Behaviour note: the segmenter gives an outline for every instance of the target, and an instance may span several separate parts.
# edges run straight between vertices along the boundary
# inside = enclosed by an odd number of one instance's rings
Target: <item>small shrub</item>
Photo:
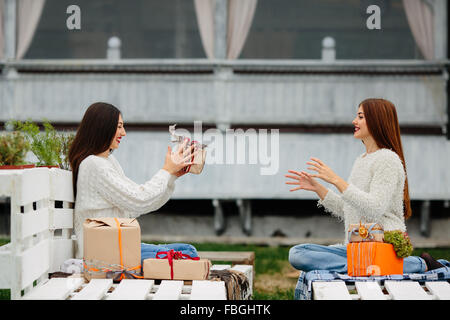
[[[30,150],[30,144],[26,140],[24,136],[21,132],[16,131],[0,135],[0,165],[21,165],[25,164],[25,158],[27,154]]]
[[[68,159],[68,152],[75,135],[72,133],[57,132],[52,125],[46,120],[43,123],[44,131],[41,131],[38,125],[29,120],[24,123],[20,121],[10,121],[9,123],[13,124],[17,129],[24,133],[31,147],[31,150],[38,159],[37,166],[58,166],[63,169],[70,170],[70,165]]]
[[[385,231],[384,234],[384,242],[392,244],[396,253],[399,258],[405,258],[411,255],[412,251],[413,251],[413,247],[409,237],[407,233],[399,230],[395,230],[393,231]]]
[[[31,150],[38,160],[37,166],[53,166],[58,165],[60,161],[58,141],[57,136],[57,132],[48,121],[43,122],[44,128],[44,132],[41,132],[38,125],[30,121],[27,121],[24,123],[20,121],[15,121],[14,124],[17,128],[19,130],[24,133],[29,142],[31,146]]]

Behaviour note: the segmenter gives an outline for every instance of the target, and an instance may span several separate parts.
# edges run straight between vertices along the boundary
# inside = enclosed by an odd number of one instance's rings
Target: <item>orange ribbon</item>
[[[119,270],[115,270],[108,268],[89,268],[83,260],[84,267],[87,271],[102,272],[106,273],[107,278],[112,278],[116,281],[120,281],[128,276],[128,278],[132,277],[142,279],[145,277],[137,275],[135,271],[141,269],[141,265],[126,269],[123,264],[123,259],[122,240],[121,229],[120,224],[117,218],[114,218],[118,229],[118,239],[119,247],[120,261]]]
[[[123,263],[122,244],[121,229],[120,224],[117,218],[114,218],[116,222],[116,224],[118,228],[119,250],[120,256],[120,265],[122,269],[118,281],[119,281],[125,278],[125,276],[124,272],[136,270],[141,268],[141,265],[136,266],[136,267],[126,269],[123,267]],[[143,278],[143,276],[139,276],[134,273],[127,273],[136,278]]]

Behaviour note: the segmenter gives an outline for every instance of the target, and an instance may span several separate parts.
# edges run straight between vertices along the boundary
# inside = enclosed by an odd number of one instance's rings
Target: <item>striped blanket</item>
[[[435,281],[450,280],[450,262],[439,258],[439,262],[445,266],[443,267],[422,273],[407,274],[399,275],[377,276],[351,277],[346,274],[341,274],[334,272],[323,270],[315,270],[307,272],[301,272],[296,286],[294,300],[312,300],[312,282],[317,280],[326,281],[343,281],[347,283],[354,284],[355,281],[378,281],[382,286],[385,280],[403,280],[426,281]]]

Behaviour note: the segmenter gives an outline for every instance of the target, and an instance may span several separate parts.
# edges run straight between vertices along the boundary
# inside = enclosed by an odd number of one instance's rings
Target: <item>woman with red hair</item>
[[[311,158],[312,162],[307,162],[314,174],[289,170],[292,175],[285,176],[294,180],[285,183],[298,186],[289,191],[294,191],[302,189],[315,192],[319,197],[318,205],[345,223],[345,230],[348,230],[350,224],[367,223],[377,223],[383,226],[385,231],[396,230],[406,232],[405,220],[411,216],[411,210],[405,162],[400,134],[400,129],[395,107],[390,101],[382,99],[366,99],[360,103],[356,116],[352,123],[354,127],[354,138],[362,140],[367,151],[355,160],[349,179],[345,181],[320,159]],[[289,254],[289,261],[296,268],[303,271],[320,270],[326,270],[347,273],[346,245],[325,246],[314,244],[300,244],[291,248]],[[435,269],[443,266],[428,254],[424,253],[419,257],[410,256],[404,259],[404,273],[415,273]],[[316,177],[335,186],[339,194],[317,182]],[[349,242],[346,234],[345,243]]]

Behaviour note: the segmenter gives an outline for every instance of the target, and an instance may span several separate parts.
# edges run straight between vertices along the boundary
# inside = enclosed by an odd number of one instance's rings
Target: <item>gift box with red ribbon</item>
[[[208,279],[211,262],[207,259],[201,259],[198,257],[192,257],[179,251],[170,250],[168,251],[162,251],[157,253],[155,258],[151,258],[143,260],[143,274],[144,278],[149,279],[174,280],[203,280]]]

